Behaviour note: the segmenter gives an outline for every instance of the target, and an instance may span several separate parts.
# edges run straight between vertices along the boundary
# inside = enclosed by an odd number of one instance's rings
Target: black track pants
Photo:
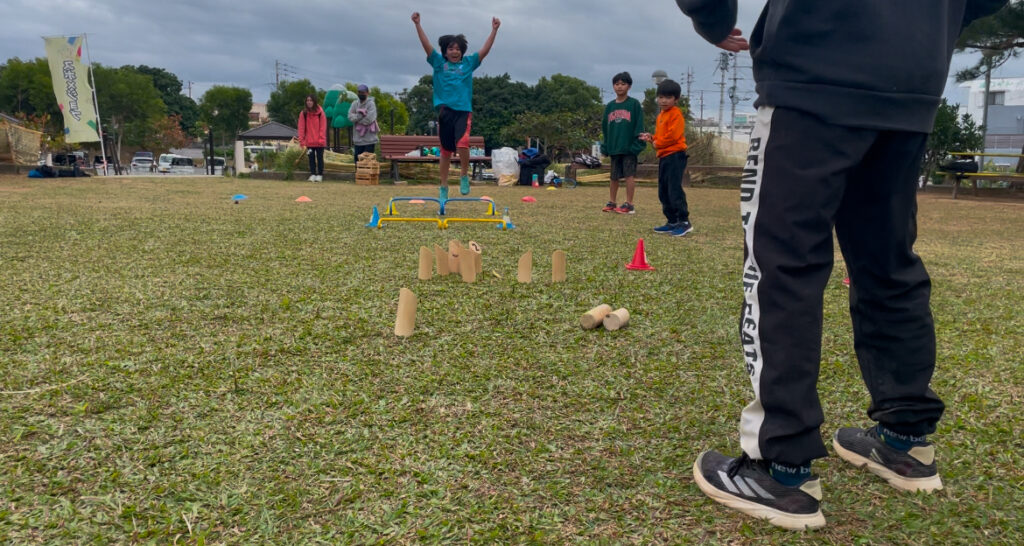
[[[920,259],[911,249],[916,238],[916,194],[918,171],[928,134],[853,128],[829,124],[813,116],[789,109],[760,107],[741,186],[741,213],[745,235],[744,300],[740,329],[746,365],[756,397],[741,413],[741,447],[751,457],[793,466],[827,455],[818,429],[824,420],[817,392],[823,317],[823,293],[833,267],[833,227],[851,278],[850,307],[857,358],[871,398],[868,416],[896,431],[917,436],[933,432],[945,406],[929,387],[935,363],[935,333],[930,308],[930,279]]]

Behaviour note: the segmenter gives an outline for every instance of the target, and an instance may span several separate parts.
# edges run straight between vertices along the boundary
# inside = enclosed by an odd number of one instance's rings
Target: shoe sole
[[[933,476],[918,478],[910,478],[902,476],[874,461],[841,446],[837,440],[833,438],[833,447],[841,458],[859,468],[865,468],[872,473],[882,478],[896,489],[909,492],[930,492],[943,489],[941,478],[938,474]]]
[[[812,514],[791,514],[743,499],[716,488],[703,477],[698,465],[700,458],[693,465],[694,478],[700,490],[713,500],[730,508],[756,518],[766,520],[771,524],[789,530],[799,530],[816,529],[824,527],[826,523],[825,519],[820,509]]]
[[[672,232],[670,231],[663,231],[651,230],[655,233],[660,234],[671,235]]]
[[[693,231],[692,227],[691,229],[679,234],[671,234],[675,237],[683,237],[687,235],[688,234],[693,232]]]
[[[619,214],[633,214],[636,212],[634,211],[621,211],[615,210],[614,212],[618,213]]]

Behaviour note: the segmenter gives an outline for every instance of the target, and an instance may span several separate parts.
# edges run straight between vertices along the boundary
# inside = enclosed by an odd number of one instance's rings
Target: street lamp
[[[435,130],[437,123],[436,121],[432,120],[431,119],[428,123],[429,134],[432,136],[435,134]]]
[[[662,82],[668,78],[667,73],[663,70],[658,69],[653,72],[651,76],[653,82],[655,86],[659,85]]]

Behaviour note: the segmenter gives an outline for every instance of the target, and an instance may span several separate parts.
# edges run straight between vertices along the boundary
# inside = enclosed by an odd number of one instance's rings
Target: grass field
[[[936,438],[946,489],[933,496],[906,495],[832,457],[815,464],[825,486],[825,530],[793,534],[727,511],[701,495],[691,476],[692,461],[703,448],[738,453],[737,417],[751,395],[737,340],[742,243],[736,189],[690,189],[694,233],[682,240],[649,233],[662,220],[654,187],[641,187],[635,216],[600,213],[608,192],[603,186],[550,191],[522,188],[475,187],[510,209],[518,229],[507,233],[484,225],[455,225],[444,233],[426,224],[394,224],[380,230],[364,229],[372,208],[393,195],[434,194],[433,188],[216,179],[35,180],[0,176],[0,543],[237,543],[246,544],[464,542],[561,543],[1023,543],[1024,539],[1024,321],[1022,317],[1024,204],[921,195],[919,251],[933,276],[940,363],[932,386],[949,405]],[[827,437],[839,426],[866,425],[867,398],[854,357],[842,270],[838,266],[827,288],[821,382]],[[473,285],[454,277],[416,280],[418,247],[476,240],[483,246],[484,276]],[[630,309],[633,322],[619,332],[581,331],[579,315],[601,302]],[[392,335],[400,287],[413,289],[419,299],[416,334],[407,340]],[[638,237],[644,237],[653,272],[626,272]],[[556,248],[568,252],[568,282],[550,283],[550,255]],[[515,283],[516,261],[529,248],[534,252],[534,284]],[[482,216],[479,204],[456,204],[449,214]],[[428,216],[430,209],[404,203],[399,211]],[[228,198],[237,192],[251,197],[237,206]],[[527,192],[539,199],[529,206],[518,199]]]

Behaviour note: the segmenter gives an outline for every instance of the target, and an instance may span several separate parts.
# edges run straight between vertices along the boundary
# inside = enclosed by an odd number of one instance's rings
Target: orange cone
[[[648,263],[644,244],[644,240],[640,238],[637,243],[633,258],[631,263],[626,264],[626,268],[630,270],[654,270],[655,268]]]

